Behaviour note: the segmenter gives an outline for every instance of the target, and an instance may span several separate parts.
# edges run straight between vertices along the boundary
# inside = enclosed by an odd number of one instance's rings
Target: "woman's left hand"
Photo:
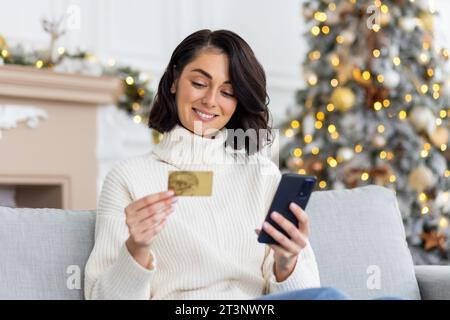
[[[278,245],[270,244],[269,245],[274,251],[274,271],[277,281],[280,282],[284,280],[291,274],[295,267],[299,253],[307,245],[310,232],[309,225],[309,221],[308,217],[301,207],[292,202],[289,207],[299,222],[297,226],[277,212],[272,212],[271,217],[290,237],[290,239],[267,222],[264,221],[263,228],[272,238],[278,242]],[[261,229],[256,229],[255,232],[259,235]]]

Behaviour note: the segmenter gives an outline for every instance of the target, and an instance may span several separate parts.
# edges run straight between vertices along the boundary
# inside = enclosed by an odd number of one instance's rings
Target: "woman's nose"
[[[214,90],[208,90],[208,91],[205,95],[202,100],[202,103],[206,105],[207,107],[211,107],[215,106],[216,102],[215,100],[216,98],[216,94]]]

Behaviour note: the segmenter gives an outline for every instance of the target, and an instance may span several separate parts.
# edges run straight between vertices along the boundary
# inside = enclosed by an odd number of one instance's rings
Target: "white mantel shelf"
[[[30,99],[40,99],[54,101],[86,103],[94,105],[114,103],[122,90],[122,82],[119,78],[103,76],[99,77],[95,76],[79,74],[60,73],[49,70],[43,70],[28,66],[6,65],[0,67],[0,96],[7,97]]]

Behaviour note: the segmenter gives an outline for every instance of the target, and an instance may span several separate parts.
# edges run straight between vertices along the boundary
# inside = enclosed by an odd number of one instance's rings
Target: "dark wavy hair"
[[[268,143],[272,143],[272,132],[268,122],[270,114],[268,106],[270,100],[266,90],[266,78],[264,70],[246,41],[234,32],[226,30],[220,30],[212,31],[207,28],[193,33],[184,39],[175,49],[159,83],[158,88],[150,113],[148,126],[163,134],[173,129],[177,124],[181,125],[178,116],[175,98],[170,89],[175,79],[180,76],[185,66],[196,58],[202,49],[215,48],[226,54],[229,60],[229,73],[234,95],[237,101],[237,106],[235,111],[225,127],[234,130],[242,129],[245,133],[249,129],[255,130],[257,136],[247,137],[249,142],[239,143],[226,141],[228,145],[232,145],[235,150],[240,150],[244,145],[247,154],[254,153],[250,150],[259,151]],[[251,149],[248,144],[253,145]],[[263,136],[260,132],[264,132]]]

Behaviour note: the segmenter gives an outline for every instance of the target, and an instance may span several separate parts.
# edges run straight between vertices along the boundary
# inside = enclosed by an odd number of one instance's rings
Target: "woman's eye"
[[[234,95],[230,93],[226,92],[223,92],[224,95],[230,97],[234,97]]]
[[[193,82],[192,81],[193,86],[198,87],[207,87],[204,85],[199,83]]]

